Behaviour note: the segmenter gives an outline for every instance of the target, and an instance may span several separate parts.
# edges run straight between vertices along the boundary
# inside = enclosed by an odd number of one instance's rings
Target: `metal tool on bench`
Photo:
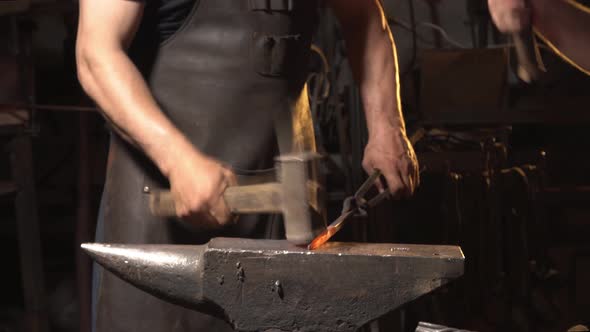
[[[321,230],[321,222],[313,216],[314,211],[321,215],[321,209],[317,197],[320,186],[315,180],[312,171],[315,167],[311,164],[319,162],[320,156],[314,153],[297,153],[288,155],[279,156],[276,160],[277,181],[258,184],[239,186],[233,186],[226,189],[223,196],[232,213],[241,214],[274,213],[282,213],[284,218],[285,230],[287,240],[297,245],[307,245]],[[170,192],[153,192],[150,197],[150,210],[154,215],[162,217],[172,217],[176,215],[174,200]]]
[[[312,252],[282,240],[258,240],[215,238],[207,244],[198,246],[87,244],[82,246],[97,262],[118,276],[139,288],[164,300],[223,318],[239,331],[320,331],[354,331],[365,324],[382,316],[404,304],[432,291],[463,274],[464,258],[460,248],[455,246],[341,243],[331,242]]]

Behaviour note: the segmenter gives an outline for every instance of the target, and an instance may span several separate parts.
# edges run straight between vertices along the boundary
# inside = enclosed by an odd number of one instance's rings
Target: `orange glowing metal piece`
[[[308,245],[308,249],[311,250],[315,250],[320,247],[328,241],[337,231],[337,229],[328,227],[328,228],[319,235]]]
[[[315,250],[323,245],[335,234],[341,229],[344,223],[350,215],[356,211],[351,210],[341,216],[331,224],[311,242],[308,246],[308,250]]]
[[[364,197],[371,188],[371,187],[375,185],[375,181],[381,176],[381,170],[376,169],[373,173],[361,186],[357,191],[354,196],[347,198],[344,202],[344,208],[345,212],[333,222],[308,245],[308,250],[313,250],[317,249],[323,245],[335,234],[341,229],[345,221],[352,215],[361,209],[360,205],[369,207],[373,207],[384,199],[390,197],[389,191],[384,191],[378,194],[378,195],[367,201],[365,197]]]

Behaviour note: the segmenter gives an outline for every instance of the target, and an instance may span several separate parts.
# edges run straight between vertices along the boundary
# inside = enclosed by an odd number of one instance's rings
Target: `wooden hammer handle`
[[[518,64],[517,71],[519,78],[528,83],[531,83],[538,80],[541,76],[543,72],[538,60],[535,48],[533,32],[531,26],[518,33],[513,33],[512,37],[515,49]]]
[[[526,8],[529,12],[531,17],[530,18],[529,25],[525,27],[520,31],[512,34],[512,39],[516,53],[517,67],[517,74],[520,79],[528,83],[531,83],[538,80],[541,76],[543,74],[544,68],[538,57],[535,42],[535,37],[533,33],[532,20],[532,10],[527,0],[524,0]]]
[[[223,196],[229,208],[232,213],[241,214],[272,213],[280,213],[282,205],[281,189],[279,183],[268,183],[245,186],[234,186],[226,189]],[[155,192],[150,194],[149,205],[150,210],[153,215],[159,217],[173,217],[177,216],[174,197],[170,191]]]

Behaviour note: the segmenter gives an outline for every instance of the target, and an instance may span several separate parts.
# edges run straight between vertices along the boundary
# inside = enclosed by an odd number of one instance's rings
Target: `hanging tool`
[[[505,15],[511,16],[511,20],[516,22],[521,20],[524,12],[528,15],[528,22],[518,31],[511,32],[511,37],[515,49],[517,64],[517,76],[526,83],[532,83],[540,79],[541,75],[546,71],[538,52],[535,37],[533,33],[532,20],[532,12],[528,3],[528,0],[523,0],[524,9],[517,6],[509,10]]]
[[[531,83],[537,81],[541,76],[545,69],[537,53],[537,48],[531,25],[520,32],[511,34],[515,48],[518,65],[517,72],[518,77],[527,83]]]

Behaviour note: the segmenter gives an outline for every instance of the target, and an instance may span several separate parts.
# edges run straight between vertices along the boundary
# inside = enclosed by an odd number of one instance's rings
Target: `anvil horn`
[[[216,238],[201,246],[143,245],[107,245],[89,244],[82,246],[97,262],[123,279],[144,290],[165,300],[204,312],[216,314],[226,319],[239,331],[355,331],[363,325],[433,290],[462,275],[464,259],[460,247],[451,246],[342,243],[329,243],[316,251],[309,251],[283,241]]]
[[[203,295],[200,277],[203,269],[203,256],[206,246],[155,245],[122,245],[100,244],[82,244],[82,248],[99,264],[122,279],[145,291],[169,302],[193,308],[199,305]]]

